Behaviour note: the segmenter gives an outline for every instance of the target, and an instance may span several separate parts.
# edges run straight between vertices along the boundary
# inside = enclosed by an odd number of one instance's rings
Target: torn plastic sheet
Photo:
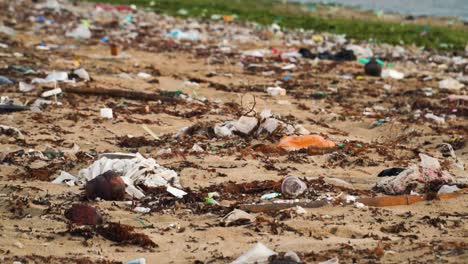
[[[421,160],[420,164],[414,164],[409,167],[396,176],[392,177],[385,177],[375,185],[377,188],[382,190],[385,194],[402,194],[406,192],[409,187],[418,192],[424,191],[424,187],[428,184],[433,182],[436,183],[443,183],[447,184],[456,182],[455,180],[447,171],[443,171],[438,160],[425,154],[419,154]]]
[[[58,82],[62,81],[65,82],[74,83],[74,81],[70,80],[68,80],[68,73],[66,72],[52,72],[54,73],[50,73],[45,79],[39,78],[34,78],[31,83],[33,84],[36,83],[40,83],[38,84],[45,83]]]
[[[24,139],[24,136],[18,128],[10,126],[2,125],[0,125],[0,134],[7,133],[8,131],[12,131],[14,135],[20,139]]]
[[[294,125],[288,124],[272,116],[271,111],[269,110],[265,110],[261,112],[260,117],[251,117],[243,116],[238,119],[240,120],[229,121],[216,125],[214,129],[215,134],[219,137],[229,137],[233,136],[235,131],[240,132],[244,134],[248,134],[255,133],[258,135],[264,132],[271,133],[278,129],[283,130],[283,132],[289,135],[296,134],[303,135],[307,135],[311,133],[301,125]]]
[[[277,253],[273,251],[260,242],[258,242],[254,247],[243,254],[231,263],[232,264],[252,264],[257,263],[259,264],[264,263],[268,263],[268,261],[269,257],[273,255],[277,255]]]
[[[118,173],[122,174],[122,179],[127,186],[126,191],[129,195],[139,199],[145,196],[142,190],[135,186],[141,184],[148,187],[153,187],[166,186],[168,192],[179,198],[184,196],[187,193],[177,188],[181,188],[178,176],[176,172],[172,170],[159,165],[153,158],[146,158],[138,153],[134,154],[122,153],[106,153],[100,155],[98,160],[97,160],[87,168],[80,170],[77,177],[63,171],[52,183],[65,183],[69,185],[84,184],[107,171],[112,170]]]

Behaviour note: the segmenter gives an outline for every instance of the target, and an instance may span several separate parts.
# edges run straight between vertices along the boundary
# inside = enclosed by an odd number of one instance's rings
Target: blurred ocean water
[[[418,15],[441,16],[454,16],[462,19],[468,22],[468,0],[290,0],[294,2],[317,3],[335,3],[344,5],[357,7],[370,10],[380,10],[390,12],[395,12],[408,15]]]

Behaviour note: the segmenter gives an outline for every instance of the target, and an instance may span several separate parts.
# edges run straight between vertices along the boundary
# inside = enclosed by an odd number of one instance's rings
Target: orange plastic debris
[[[282,138],[279,143],[278,147],[291,151],[312,147],[315,148],[335,148],[337,144],[332,141],[326,139],[321,136],[317,135],[306,135],[302,136],[287,136]]]
[[[227,16],[223,16],[223,20],[226,22],[232,22],[234,19],[234,17],[232,16],[225,15]]]
[[[358,202],[360,202],[368,206],[383,207],[390,206],[407,205],[426,200],[424,196],[414,195],[403,195],[399,196],[383,196],[371,198],[366,198],[358,199]]]
[[[445,200],[459,197],[459,196],[463,195],[463,192],[459,191],[458,192],[436,195],[434,198],[430,195],[410,195],[388,196],[384,196],[369,198],[364,198],[358,199],[358,201],[368,206],[383,207],[389,206],[408,205],[419,202],[423,201],[436,200]]]

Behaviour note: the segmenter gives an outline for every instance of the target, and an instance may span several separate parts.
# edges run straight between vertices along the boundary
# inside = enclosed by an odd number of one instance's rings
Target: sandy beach
[[[230,263],[259,242],[282,256],[289,251],[295,251],[303,263],[317,263],[337,258],[339,263],[464,263],[468,262],[467,227],[466,165],[468,160],[467,55],[423,50],[413,46],[397,47],[384,44],[356,43],[332,35],[264,27],[234,21],[182,19],[142,11],[99,10],[94,4],[62,4],[60,11],[44,10],[31,3],[0,0],[0,18],[4,25],[15,30],[15,34],[0,33],[0,74],[15,83],[0,85],[1,97],[6,96],[16,104],[30,106],[39,98],[51,101],[35,109],[0,112],[0,125],[16,128],[21,132],[0,128],[0,263],[123,263],[143,257],[147,263]],[[145,194],[144,198],[136,199],[127,194],[123,201],[88,200],[84,194],[84,185],[77,182],[73,185],[51,183],[63,171],[75,175],[95,162],[101,153],[138,153],[177,173],[181,189],[188,193],[182,198],[176,198],[163,187],[139,187]],[[450,199],[422,201],[414,204],[383,207],[368,206],[346,201],[347,195],[360,198],[389,195],[373,188],[383,177],[376,177],[382,170],[394,167],[406,168],[420,162],[420,153],[436,158],[457,184],[460,196]],[[220,137],[215,128],[227,121],[235,121],[244,116],[259,118],[265,110],[271,111],[271,117],[295,128],[291,135],[300,135],[299,130],[336,142],[336,149],[287,151],[276,146],[287,133],[283,131],[244,134],[239,132],[227,137]],[[280,183],[287,175],[295,175],[307,183],[307,192],[294,199],[327,200],[329,204],[318,208],[291,208],[266,212],[248,212],[255,219],[246,223],[223,224],[221,219],[234,209],[246,204],[259,204],[263,194],[281,192]],[[74,225],[64,214],[72,205],[85,203],[97,209],[106,223],[117,223],[134,227],[134,231],[145,235],[155,245],[143,245],[141,241],[113,241],[101,233],[99,227]],[[357,61],[369,50],[386,64],[383,69],[405,74],[403,78],[366,76],[363,64]],[[331,59],[310,59],[299,56],[296,51],[305,47],[316,55],[326,51],[335,54],[349,45],[363,47],[355,50],[356,59],[342,61],[336,56]],[[83,93],[85,89],[133,91],[155,97],[142,100],[124,93],[118,95]],[[92,33],[91,38],[79,39],[65,35],[83,22],[86,18]],[[67,80],[50,83],[33,82],[34,77],[43,79],[53,72],[69,73]],[[63,91],[59,95],[45,98],[40,94],[58,87]],[[458,87],[441,88],[440,82],[447,79],[457,81]],[[71,74],[75,69],[85,69],[91,80]],[[285,95],[272,96],[269,87],[283,87]],[[101,108],[112,108],[113,119],[102,118]],[[120,48],[117,57],[110,54],[109,41]],[[30,91],[21,91],[19,82],[34,86]],[[135,212],[135,206],[150,208],[148,213]],[[216,204],[205,199],[214,191]],[[437,189],[426,187],[427,193],[437,193]],[[179,35],[170,34],[175,28],[180,30]],[[124,22],[130,13],[133,20]],[[46,21],[38,24],[38,16]]]

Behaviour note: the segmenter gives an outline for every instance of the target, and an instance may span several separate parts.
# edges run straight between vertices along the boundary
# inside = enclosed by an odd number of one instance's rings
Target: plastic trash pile
[[[143,191],[136,186],[141,184],[147,187],[155,187],[166,186],[171,193],[176,189],[181,187],[179,182],[179,178],[176,172],[161,166],[152,158],[145,158],[139,153],[134,154],[122,153],[109,153],[100,155],[97,161],[87,168],[81,170],[76,177],[66,172],[62,171],[60,175],[52,183],[65,183],[69,185],[84,184],[89,181],[106,172],[111,170],[122,174],[122,179],[126,185],[126,192],[133,197],[140,199],[145,196]]]
[[[449,172],[442,170],[441,166],[437,159],[436,159],[424,154],[419,155],[421,162],[418,164],[413,164],[395,176],[383,178],[376,185],[377,189],[382,190],[384,193],[392,195],[414,192],[420,193],[424,193],[432,186],[438,186],[455,183],[455,179],[451,176]]]

